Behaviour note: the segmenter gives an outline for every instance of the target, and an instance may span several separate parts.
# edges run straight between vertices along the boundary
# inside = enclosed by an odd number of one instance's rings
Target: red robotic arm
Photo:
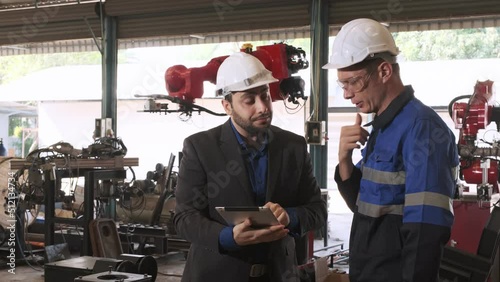
[[[204,67],[194,68],[187,68],[183,65],[175,65],[167,69],[165,76],[166,88],[170,96],[176,97],[188,103],[193,103],[194,99],[201,98],[203,94],[203,82],[208,81],[215,84],[216,80],[217,71],[221,64],[228,56],[222,56],[211,59]]]
[[[452,117],[457,129],[460,129],[458,144],[461,174],[467,183],[478,184],[477,191],[478,200],[488,201],[493,192],[498,192],[498,161],[497,159],[500,155],[500,150],[499,145],[495,143],[484,146],[478,146],[477,134],[480,129],[485,129],[493,120],[497,125],[497,131],[500,131],[500,109],[491,105],[493,81],[477,82],[474,88],[474,93],[470,97],[468,103],[454,103],[452,110]]]
[[[268,70],[272,71],[274,77],[278,79],[278,82],[270,84],[270,92],[273,101],[282,100],[288,97],[288,100],[296,103],[297,98],[304,98],[304,82],[300,77],[291,76],[300,70],[307,68],[309,64],[305,57],[305,52],[298,48],[282,43],[264,46],[260,46],[253,52],[251,45],[246,45],[240,50],[253,55],[261,61]],[[217,71],[221,64],[228,56],[222,56],[211,59],[205,66],[197,68],[187,68],[182,65],[176,65],[167,69],[165,76],[166,88],[170,96],[178,98],[187,103],[194,103],[194,100],[203,96],[203,84],[205,80],[215,84],[216,81]]]

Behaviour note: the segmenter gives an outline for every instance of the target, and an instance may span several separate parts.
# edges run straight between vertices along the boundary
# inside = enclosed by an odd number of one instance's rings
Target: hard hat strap
[[[388,52],[383,52],[379,53],[375,53],[369,54],[369,56],[364,60],[370,60],[380,58],[387,62],[391,64],[393,64],[397,63],[397,56],[395,56]]]

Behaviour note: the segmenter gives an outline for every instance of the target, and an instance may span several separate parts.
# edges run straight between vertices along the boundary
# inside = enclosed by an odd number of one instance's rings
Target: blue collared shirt
[[[247,163],[247,170],[250,182],[255,196],[256,202],[258,206],[263,206],[266,201],[266,196],[268,161],[268,139],[266,135],[262,143],[258,149],[252,147],[248,147],[246,143],[243,138],[236,129],[231,120],[230,124],[240,145],[244,159]]]

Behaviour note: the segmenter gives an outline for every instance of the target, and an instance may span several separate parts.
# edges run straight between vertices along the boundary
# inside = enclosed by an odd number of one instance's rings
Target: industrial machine
[[[474,87],[474,94],[456,97],[450,103],[448,109],[457,129],[459,129],[459,135],[457,144],[460,161],[460,183],[458,183],[453,204],[455,219],[448,245],[444,250],[440,268],[440,276],[443,281],[472,282],[499,281],[500,276],[498,262],[498,246],[500,242],[500,218],[498,179],[500,147],[498,133],[500,129],[500,109],[492,104],[495,100],[493,88],[493,81],[488,80],[482,82],[478,81]],[[469,189],[469,185],[476,185],[476,191]],[[491,133],[497,134],[492,138],[485,138]],[[468,99],[468,102],[457,102],[462,99]]]
[[[118,219],[125,224],[138,224],[156,226],[161,225],[170,227],[169,233],[175,233],[172,226],[172,214],[175,207],[175,190],[177,173],[172,171],[175,157],[172,153],[167,167],[160,163],[157,164],[154,171],[149,171],[145,180],[135,179],[129,183],[125,183],[120,189],[119,194],[120,200],[116,211]]]
[[[168,68],[165,73],[165,82],[168,95],[136,95],[136,97],[145,97],[149,98],[145,106],[144,111],[149,112],[161,112],[166,113],[175,112],[179,112],[189,117],[194,112],[205,112],[215,115],[226,115],[223,113],[216,113],[206,108],[195,104],[195,99],[202,98],[204,93],[203,84],[206,81],[215,84],[218,69],[222,63],[228,56],[222,56],[211,59],[204,67],[187,68],[183,65],[176,65]],[[270,93],[273,102],[279,100],[285,100],[292,104],[299,105],[298,99],[307,99],[304,95],[304,80],[299,76],[293,76],[300,70],[308,68],[309,63],[303,50],[283,43],[278,43],[272,45],[258,46],[254,51],[252,45],[248,44],[243,45],[240,51],[248,53],[259,59],[267,69],[271,71],[274,77],[280,81],[270,84]],[[162,99],[170,101],[179,105],[179,109],[169,109],[168,104],[155,102]]]
[[[450,104],[450,114],[459,132],[458,148],[460,159],[460,173],[461,179],[470,184],[477,184],[477,201],[490,201],[493,193],[498,193],[498,158],[500,155],[500,145],[497,140],[486,141],[482,138],[478,140],[478,134],[479,130],[484,129],[492,122],[496,122],[496,131],[500,133],[500,108],[492,106],[494,101],[493,92],[493,81],[488,80],[483,82],[477,82],[474,88],[474,93],[471,95],[460,96],[452,100]],[[466,192],[467,188],[462,186],[458,188],[456,198],[462,198],[464,190]],[[469,98],[467,103],[459,102],[455,102],[464,98]]]
[[[2,206],[5,212],[0,217],[4,219],[0,221],[3,226],[10,221],[16,221],[15,232],[17,240],[8,245],[14,247],[20,258],[33,254],[26,242],[47,248],[54,245],[58,239],[72,241],[73,236],[78,237],[76,245],[83,255],[91,254],[91,244],[88,230],[89,222],[95,217],[108,216],[113,214],[112,205],[116,197],[116,192],[126,177],[126,172],[124,168],[138,165],[138,159],[124,158],[127,149],[119,138],[104,137],[95,139],[94,143],[83,149],[75,149],[70,143],[62,142],[32,151],[25,159],[9,159],[8,188],[1,193],[7,196],[2,202]],[[79,177],[84,179],[85,185],[82,189],[82,201],[75,207],[75,192]],[[6,230],[2,227],[0,237],[5,238]],[[74,235],[70,230],[77,231]]]

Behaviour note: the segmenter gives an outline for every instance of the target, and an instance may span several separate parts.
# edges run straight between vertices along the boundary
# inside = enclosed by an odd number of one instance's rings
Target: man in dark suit
[[[174,221],[178,234],[191,243],[182,281],[198,282],[215,281],[221,282],[274,281],[300,281],[296,266],[305,262],[305,252],[307,241],[306,232],[320,228],[325,223],[327,215],[326,204],[321,197],[319,188],[313,174],[311,162],[306,143],[303,137],[271,125],[272,115],[272,104],[268,84],[277,81],[258,59],[251,55],[241,52],[230,56],[221,64],[217,76],[217,93],[224,96],[222,104],[230,119],[222,125],[193,135],[185,139],[176,192],[176,209]],[[280,224],[263,228],[253,228],[250,219],[234,226],[229,226],[214,208],[222,206],[265,206],[272,210]]]

